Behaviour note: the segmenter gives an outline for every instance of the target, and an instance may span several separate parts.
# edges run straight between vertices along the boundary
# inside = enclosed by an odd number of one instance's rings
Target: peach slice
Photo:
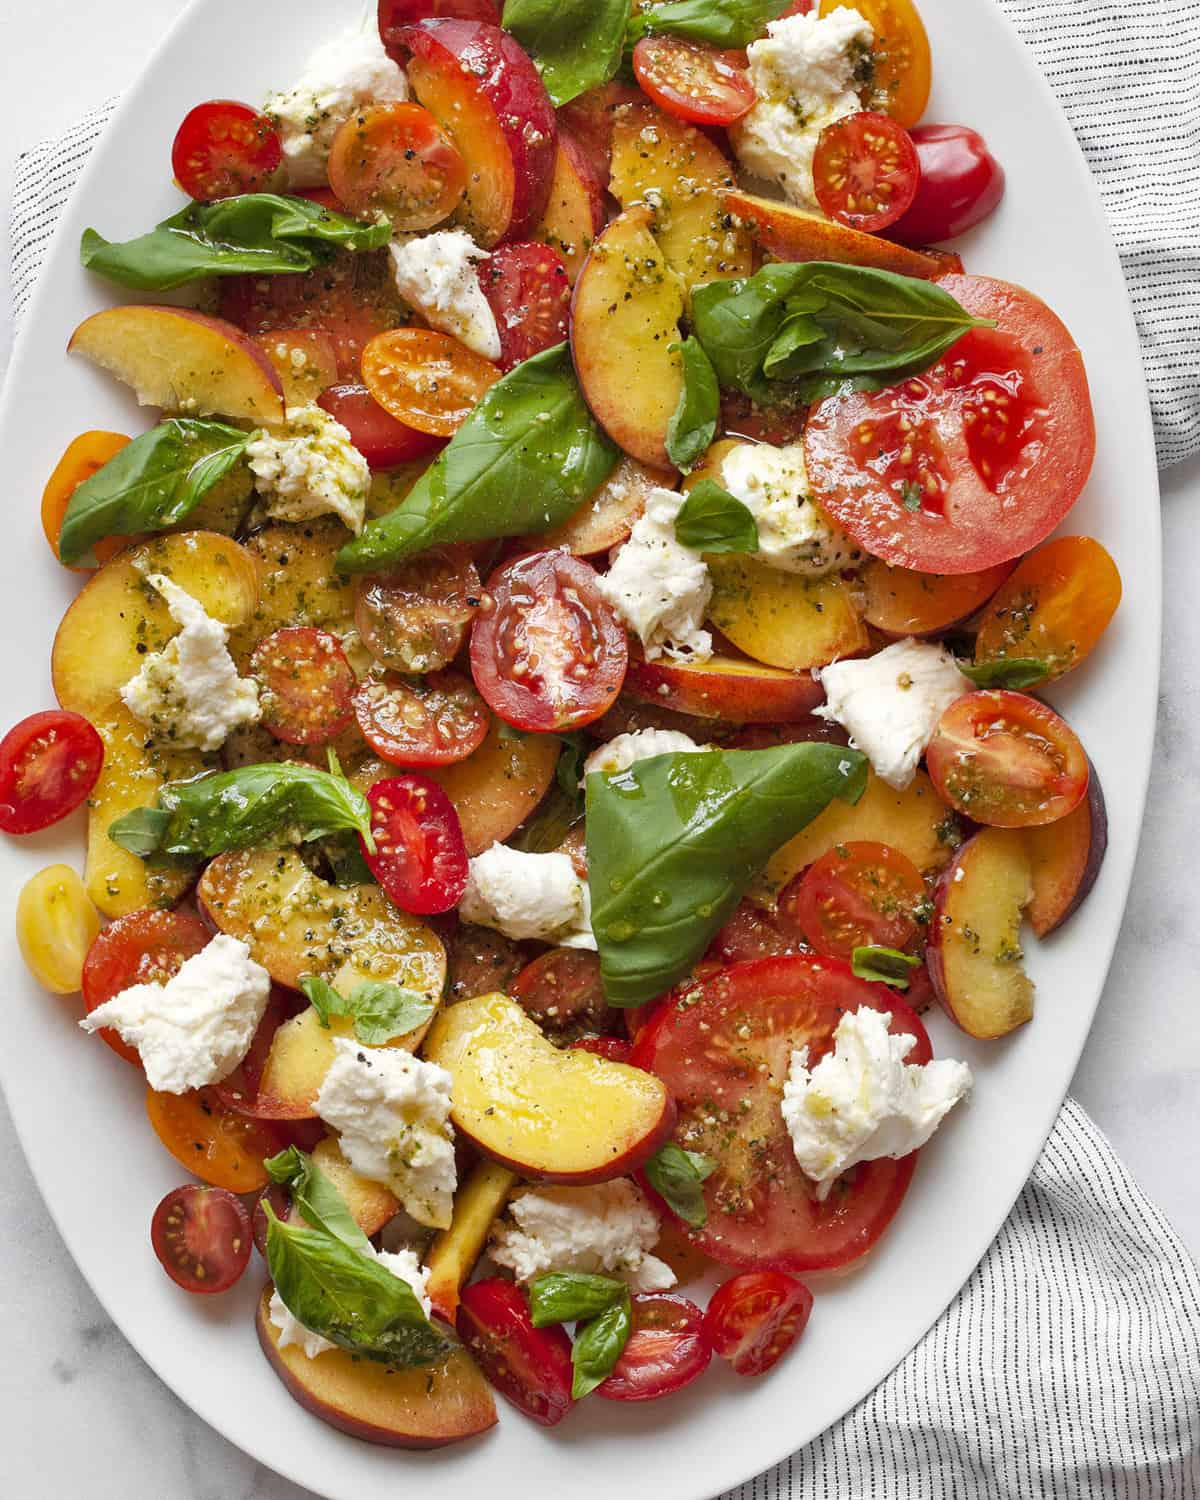
[[[472,857],[507,837],[534,812],[552,783],[561,746],[557,740],[549,736],[533,735],[520,739],[503,736],[499,720],[494,720],[482,745],[470,757],[448,766],[426,768],[425,773],[440,784],[452,801],[459,816],[468,853]]]
[[[604,190],[587,155],[576,141],[560,128],[554,169],[546,209],[533,237],[556,249],[562,255],[570,284],[574,284],[595,238],[602,230],[605,222]]]
[[[328,1350],[310,1360],[298,1346],[279,1347],[279,1332],[269,1318],[271,1287],[267,1285],[256,1307],[256,1329],[263,1352],[291,1396],[310,1413],[350,1436],[385,1446],[415,1449],[437,1448],[475,1436],[496,1425],[496,1410],[490,1386],[465,1349],[456,1345],[439,1364],[399,1369],[357,1357],[342,1349]]]
[[[1023,831],[988,828],[968,840],[941,878],[936,891],[926,959],[929,975],[939,1002],[950,1018],[971,1036],[985,1040],[1004,1036],[1033,1017],[1034,986],[1024,972],[1019,937],[1021,917],[1033,894],[1031,863]]]
[[[328,334],[315,329],[295,328],[270,331],[254,336],[254,341],[267,356],[280,379],[287,407],[300,406],[313,403],[322,392],[337,382],[338,376],[337,354],[333,341]]]
[[[655,487],[673,488],[677,477],[674,472],[656,471],[623,454],[616,468],[594,494],[590,495],[566,521],[551,531],[525,538],[524,543],[534,550],[562,547],[579,556],[589,556],[604,552],[626,540],[634,524],[643,512],[648,492]]]
[[[283,386],[274,367],[262,348],[230,322],[186,308],[126,303],[89,316],[74,330],[67,352],[80,353],[132,388],[140,405],[193,414],[211,413],[255,423],[280,422],[284,414]]]
[[[645,103],[646,97],[638,87],[614,80],[587,90],[557,110],[561,130],[564,126],[579,144],[603,190],[608,190],[611,173],[612,138],[617,110],[624,105]]]
[[[331,1135],[318,1142],[311,1152],[312,1160],[336,1188],[351,1215],[368,1237],[378,1233],[400,1209],[399,1202],[386,1187],[355,1172],[346,1159],[336,1138]],[[293,1207],[291,1217],[299,1217]]]
[[[315,1010],[310,1008],[287,1021],[275,1032],[259,1083],[258,1103],[274,1119],[308,1119],[316,1115],[316,1101],[328,1069],[335,1058],[335,1038],[353,1039],[353,1025],[347,1018],[331,1017],[328,1028],[322,1026]],[[415,1051],[428,1028],[427,1024],[407,1035],[385,1044]]]
[[[230,638],[230,650],[243,672],[256,643],[283,626],[314,626],[342,636],[354,628],[355,588],[354,581],[336,574],[334,557],[347,538],[347,532],[336,518],[326,517],[302,524],[270,523],[248,538],[244,549],[252,561],[258,586],[257,606]]]
[[[766,199],[731,188],[723,193],[724,209],[747,227],[764,250],[778,261],[829,261],[874,267],[922,279],[933,279],[946,271],[943,262],[937,257],[843,225],[812,212],[782,202]]]
[[[825,696],[810,672],[796,673],[730,657],[716,655],[701,663],[631,660],[623,690],[632,698],[655,707],[731,723],[782,723],[804,721]]]
[[[869,644],[869,636],[855,605],[851,586],[837,575],[810,578],[773,569],[749,555],[711,555],[707,560],[714,587],[707,618],[736,646],[756,661],[797,672],[862,652]]]
[[[1097,877],[1107,849],[1107,817],[1104,797],[1096,770],[1092,765],[1087,796],[1070,814],[1054,823],[1024,830],[1024,834],[1031,863],[1033,893],[1027,912],[1028,921],[1039,938],[1055,930],[1072,915],[1090,892]]]
[[[603,1181],[625,1175],[644,1162],[670,1136],[676,1109],[662,1082],[649,1073],[581,1050],[558,1050],[517,1003],[500,993],[472,998],[442,1010],[431,1029],[423,1052],[427,1059],[448,1069],[453,1078],[452,1123],[489,1158],[532,1180],[580,1184]]]
[[[682,288],[651,231],[652,210],[641,204],[619,215],[596,241],[575,286],[571,311],[571,348],[583,395],[597,420],[621,449],[652,469],[672,469],[666,449],[667,428],[683,390],[682,360],[670,347],[680,339],[679,322],[684,310]]]
[[[890,565],[871,557],[858,578],[862,592],[862,614],[868,624],[890,636],[919,636],[937,633],[967,618],[987,602],[1012,571],[1012,562],[1002,563],[978,572],[954,575],[929,574]]]
[[[435,1314],[450,1324],[454,1324],[461,1289],[470,1276],[484,1248],[491,1226],[502,1211],[509,1195],[519,1180],[515,1173],[494,1161],[479,1161],[455,1196],[451,1225],[436,1236],[425,1259],[429,1271],[427,1290]]]

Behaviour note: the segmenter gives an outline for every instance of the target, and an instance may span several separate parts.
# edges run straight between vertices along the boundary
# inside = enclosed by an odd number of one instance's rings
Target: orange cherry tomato
[[[352,114],[335,134],[327,169],[332,190],[351,213],[365,216],[384,213],[398,232],[425,231],[447,219],[463,196],[468,174],[462,155],[428,110],[417,104],[401,102],[369,106]]]
[[[1122,590],[1120,574],[1108,551],[1092,537],[1076,536],[1056,539],[1023,559],[990,603],[976,640],[976,661],[987,662],[1010,658],[1035,659],[1046,663],[1045,681],[1055,680],[1079,664],[1095,646],[1119,606]]]
[[[885,112],[904,127],[913,126],[920,120],[928,101],[931,83],[931,55],[926,31],[912,0],[821,0],[819,14],[824,17],[843,4],[856,11],[869,22],[874,33],[869,79],[864,94],[867,107]]]
[[[872,557],[859,575],[864,597],[862,612],[867,623],[891,636],[929,635],[940,632],[971,615],[990,598],[1010,574],[1011,564],[1003,563],[972,573],[945,575],[894,567]]]
[[[44,533],[54,555],[58,558],[58,541],[69,502],[78,485],[90,478],[131,440],[126,435],[100,430],[83,432],[72,440],[55,467],[44,489],[41,505],[41,519]],[[129,538],[109,537],[95,542],[92,551],[101,564],[128,545]],[[72,571],[89,572],[94,570],[84,565],[68,565]]]
[[[488,389],[501,377],[498,368],[451,337],[434,331],[403,328],[382,333],[370,340],[362,354],[362,377],[373,398],[395,418],[422,432],[445,438],[453,435]]]
[[[242,1116],[222,1104],[212,1089],[204,1088],[177,1095],[147,1089],[146,1108],[151,1123],[165,1148],[194,1175],[213,1186],[237,1193],[255,1192],[267,1185],[269,1178],[262,1161],[284,1148],[284,1137],[265,1121]]]
[[[876,945],[904,951],[913,946],[919,934],[919,912],[927,894],[919,871],[903,853],[885,844],[868,840],[835,845],[785,888],[779,899],[780,916],[799,929],[817,952],[850,960],[855,947]]]

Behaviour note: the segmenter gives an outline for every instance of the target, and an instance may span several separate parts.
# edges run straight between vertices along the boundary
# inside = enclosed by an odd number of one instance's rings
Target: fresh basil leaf
[[[452,1346],[427,1319],[411,1287],[376,1259],[324,1230],[281,1222],[264,1203],[268,1223],[267,1256],[271,1277],[284,1304],[303,1325],[354,1354],[398,1367],[429,1364],[440,1357]]]
[[[108,832],[110,840],[142,859],[148,859],[155,855],[160,848],[170,821],[170,814],[158,807],[138,807],[111,823]]]
[[[631,43],[648,34],[669,34],[721,48],[744,48],[762,35],[768,22],[778,18],[791,0],[668,0],[666,4],[652,5],[633,18],[629,32]]]
[[[702,1153],[689,1151],[670,1141],[650,1158],[644,1169],[649,1182],[676,1215],[691,1227],[700,1228],[707,1222],[707,1210],[702,1184],[716,1169],[716,1161]]]
[[[562,746],[556,766],[556,785],[570,799],[577,810],[581,809],[583,796],[581,784],[583,773],[583,764],[592,747],[581,732],[572,732],[559,735]]]
[[[852,952],[851,968],[854,975],[865,980],[882,983],[901,990],[908,990],[910,972],[920,964],[918,958],[884,946],[867,945],[855,947]]]
[[[530,1304],[533,1326],[539,1327],[591,1319],[629,1295],[625,1282],[604,1275],[574,1272],[551,1272],[535,1278],[529,1285]]]
[[[983,662],[957,661],[958,669],[979,688],[1002,688],[1020,690],[1030,688],[1046,681],[1052,673],[1052,663],[1046,659],[1009,657]]]
[[[581,788],[577,785],[573,793],[565,792],[557,779],[531,818],[518,829],[508,842],[523,852],[542,853],[559,850],[568,834],[580,821],[583,815]],[[564,757],[571,753],[564,750]]]
[[[309,1226],[327,1233],[352,1249],[365,1254],[372,1253],[368,1237],[353,1217],[339,1191],[308,1155],[292,1145],[277,1155],[264,1160],[263,1165],[273,1182],[288,1188],[293,1202]]]
[[[848,380],[889,383],[926,369],[969,329],[995,325],[972,317],[943,289],[934,283],[874,268],[824,262],[770,263],[750,278],[711,282],[693,290],[693,326],[722,386],[736,388],[762,402],[777,397],[780,382],[799,382],[804,399],[816,399]]]
[[[328,837],[323,842],[322,849],[334,884],[343,888],[377,883],[375,876],[366,862],[357,834],[342,833]]]
[[[682,545],[707,553],[755,553],[760,548],[756,518],[746,505],[712,480],[702,479],[691,490],[680,509],[675,522],[675,537]]]
[[[191,203],[146,234],[126,242],[109,242],[89,227],[81,238],[80,254],[83,267],[125,286],[140,290],[168,290],[210,275],[293,273],[307,271],[329,259],[334,250],[366,251],[383,247],[391,240],[391,226],[384,220],[367,224],[302,198],[262,193],[239,195],[207,204]]]
[[[587,90],[609,81],[619,69],[632,0],[505,0],[502,24],[531,56],[554,105],[561,106]]]
[[[572,1350],[573,1379],[572,1395],[575,1400],[581,1399],[597,1387],[612,1371],[625,1347],[632,1330],[632,1316],[630,1296],[627,1287],[621,1300],[613,1304],[577,1333]]]
[[[607,479],[619,457],[616,449],[594,421],[580,393],[566,344],[559,344],[518,365],[488,391],[459,430],[397,508],[372,522],[337,554],[336,566],[342,572],[372,571],[439,544],[485,540],[546,530],[564,520]]]
[[[720,409],[720,392],[715,372],[704,350],[693,336],[671,347],[672,351],[680,352],[684,383],[677,406],[668,423],[666,439],[666,449],[671,462],[685,472],[691,469],[706,451],[715,437]]]
[[[242,457],[252,434],[219,422],[174,417],[135,438],[75,489],[68,503],[59,538],[59,557],[67,565],[88,559],[92,545],[103,537],[157,531],[180,523]]]
[[[436,1007],[428,998],[412,990],[383,981],[366,981],[355,988],[349,999],[356,1038],[367,1045],[379,1046],[415,1030],[431,1018]]]
[[[605,995],[612,1005],[637,1006],[665,992],[692,969],[770,854],[816,817],[834,797],[856,803],[866,785],[866,759],[857,751],[820,743],[802,743],[755,751],[709,751],[655,756],[616,774],[591,773],[587,778],[586,805],[592,926],[598,944]]]
[[[345,1003],[341,996],[327,980],[317,975],[306,974],[299,977],[299,987],[317,1013],[322,1028],[328,1029],[332,1017],[346,1014],[342,1007]]]

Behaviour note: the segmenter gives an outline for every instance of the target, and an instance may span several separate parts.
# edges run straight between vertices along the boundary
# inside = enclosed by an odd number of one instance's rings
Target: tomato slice
[[[501,24],[501,12],[496,0],[378,0],[377,20],[381,39],[390,56],[402,66],[408,62],[409,53],[396,41],[397,33],[404,28],[425,20],[446,18],[484,21],[497,26]]]
[[[704,1319],[704,1331],[713,1352],[728,1362],[736,1373],[747,1376],[761,1375],[774,1366],[805,1330],[813,1305],[813,1295],[803,1283],[781,1271],[742,1272],[723,1283],[712,1295]]]
[[[182,1165],[207,1184],[236,1193],[257,1192],[270,1180],[262,1162],[285,1147],[284,1137],[268,1122],[249,1118],[224,1107],[210,1087],[179,1094],[162,1093],[148,1088],[146,1099],[147,1115],[162,1144]]]
[[[988,148],[982,136],[967,126],[931,124],[914,127],[910,134],[920,164],[920,177],[915,197],[902,219],[893,226],[890,237],[920,247],[957,236],[985,219],[1001,201],[1005,185],[1005,172]]]
[[[820,208],[832,219],[865,232],[877,232],[896,222],[911,205],[916,194],[920,168],[916,150],[906,131],[887,115],[865,110],[842,118],[822,129],[813,158],[814,187]]]
[[[427,777],[412,772],[377,782],[367,792],[376,852],[363,851],[366,862],[390,899],[402,909],[420,916],[447,912],[458,904],[465,890],[468,872],[468,858],[460,822],[452,803],[441,787]]]
[[[786,446],[802,441],[809,407],[793,402],[782,402],[766,406],[757,403],[743,393],[730,389],[721,391],[721,428],[728,437],[745,437],[752,441],[769,443],[775,446]]]
[[[512,983],[509,993],[556,1043],[576,1042],[590,1033],[606,1032],[612,1029],[616,1015],[606,1001],[600,976],[599,956],[595,953],[567,948],[551,948],[523,968]]]
[[[555,1426],[573,1406],[571,1341],[561,1326],[534,1328],[526,1295],[514,1283],[495,1277],[476,1282],[462,1290],[456,1321],[456,1332],[497,1390],[526,1415],[545,1426]]]
[[[571,290],[565,263],[557,251],[542,243],[522,242],[499,246],[479,269],[479,282],[495,317],[501,344],[500,369],[506,370],[567,338]]]
[[[819,504],[867,551],[889,563],[932,573],[956,574],[979,571],[1026,552],[1045,538],[1074,504],[1089,474],[1095,449],[1094,421],[1083,360],[1067,329],[1046,305],[1024,289],[991,278],[949,275],[938,283],[976,317],[996,319],[997,328],[971,330],[927,371],[881,391],[830,397],[813,407],[803,439],[809,479]]]
[[[187,1184],[169,1192],[157,1206],[151,1222],[152,1247],[168,1276],[188,1293],[213,1294],[227,1290],[239,1280],[248,1263],[253,1242],[250,1217],[244,1203],[231,1192],[216,1187]]]
[[[368,343],[362,354],[362,378],[375,400],[400,421],[424,433],[450,438],[501,374],[498,367],[447,335],[431,331],[405,328],[379,334]]]
[[[633,53],[633,71],[643,91],[663,110],[683,120],[706,126],[727,126],[742,118],[755,104],[757,95],[745,70],[745,53],[722,51],[706,45],[671,36],[645,36],[636,43]]]
[[[820,15],[824,18],[844,3],[860,14],[871,24],[874,36],[869,64],[869,74],[864,91],[870,108],[886,112],[906,128],[915,125],[924,113],[931,86],[931,55],[927,34],[913,0],[821,0]]]
[[[385,214],[397,232],[417,232],[429,229],[448,218],[464,194],[468,173],[461,154],[430,112],[414,102],[375,104],[355,111],[336,131],[327,166],[331,188],[351,213],[363,217]]]
[[[81,715],[63,710],[48,710],[30,715],[11,729],[0,742],[0,831],[10,834],[26,834],[41,830],[63,819],[88,798],[100,774],[104,758],[104,744],[92,724]]]
[[[657,1074],[674,1094],[679,1112],[674,1138],[681,1146],[709,1154],[718,1164],[704,1186],[708,1222],[686,1233],[696,1246],[717,1261],[734,1266],[802,1272],[845,1265],[863,1255],[878,1240],[899,1207],[913,1175],[915,1156],[862,1163],[843,1175],[823,1202],[797,1163],[779,1106],[793,1050],[808,1046],[811,1066],[832,1048],[841,1014],[864,1007],[892,1013],[891,1031],[917,1039],[907,1060],[921,1064],[931,1058],[929,1039],[919,1019],[901,999],[853,976],[847,963],[825,957],[798,955],[735,964],[672,993],[638,1033],[631,1062]]]
[[[945,711],[926,753],[927,768],[938,794],[952,807],[982,824],[999,827],[1041,826],[1066,817],[1086,796],[1090,773],[1089,760],[1077,736],[1057,713],[1037,699],[1010,690],[985,690],[964,695]]]
[[[83,432],[71,441],[52,473],[43,492],[40,515],[45,536],[56,559],[59,554],[59,538],[69,502],[76,488],[90,478],[131,440],[125,435],[101,430]],[[91,551],[101,565],[130,543],[128,538],[106,536],[93,544]],[[92,568],[79,564],[70,564],[70,570],[80,572],[92,572]]]
[[[384,470],[421,459],[436,453],[443,445],[443,440],[412,428],[399,421],[376,402],[367,387],[359,384],[344,383],[331,386],[318,396],[316,403],[347,428],[353,443],[373,471]]]
[[[747,900],[743,900],[717,934],[710,947],[708,956],[721,963],[734,963],[801,951],[801,939],[790,923],[786,926],[782,917],[768,911]]]
[[[571,1049],[584,1050],[611,1061],[628,1064],[632,1054],[632,1043],[624,1038],[606,1035],[602,1036],[585,1036],[569,1044]]]
[[[452,919],[438,930],[447,952],[447,998],[455,1001],[495,992],[507,992],[510,984],[523,967],[523,955],[512,940],[492,929]]]
[[[362,735],[381,758],[400,766],[448,765],[468,758],[485,740],[490,721],[485,704],[468,679],[451,671],[414,679],[389,676],[365,678],[353,695],[353,707]]]
[[[780,913],[797,926],[816,952],[849,960],[856,946],[878,945],[904,951],[915,945],[920,932],[919,915],[927,894],[921,874],[902,852],[878,842],[856,841],[833,846],[783,890],[779,899]]]
[[[223,1080],[212,1086],[213,1094],[225,1108],[252,1118],[287,1120],[289,1116],[259,1102],[259,1085],[275,1034],[279,1027],[304,1007],[302,998],[278,985],[272,985],[268,1004],[246,1054],[241,1063]]]
[[[81,991],[88,1014],[128,987],[142,983],[166,983],[188,958],[201,951],[210,942],[211,932],[199,918],[189,912],[146,909],[119,916],[100,932],[88,951],[82,970]],[[97,1034],[120,1056],[140,1067],[140,1058],[135,1048],[124,1042],[112,1028],[103,1028]]]
[[[655,1400],[680,1390],[702,1375],[710,1362],[712,1352],[704,1333],[704,1316],[699,1306],[678,1293],[635,1294],[631,1299],[632,1329],[628,1340],[610,1375],[596,1389],[596,1394],[607,1399],[628,1402]]]
[[[195,106],[185,116],[174,139],[171,156],[173,173],[182,190],[197,201],[208,201],[264,190],[282,163],[281,139],[272,121],[248,105],[229,100],[214,100]]]
[[[283,627],[261,641],[250,657],[250,672],[259,684],[263,726],[277,739],[286,743],[308,745],[324,744],[344,731],[354,719],[355,676],[337,636],[314,627]]]
[[[368,575],[359,581],[355,609],[355,625],[370,654],[385,667],[401,672],[418,674],[442,670],[454,660],[465,643],[467,631],[482,604],[482,585],[476,567],[464,547],[448,547],[429,550],[383,574]]]
[[[628,664],[628,640],[620,620],[597,586],[597,575],[588,563],[561,550],[531,554],[500,567],[487,581],[493,609],[477,617],[471,635],[471,668],[477,687],[498,717],[524,731],[556,731],[580,727],[600,717],[612,705],[622,685]]]

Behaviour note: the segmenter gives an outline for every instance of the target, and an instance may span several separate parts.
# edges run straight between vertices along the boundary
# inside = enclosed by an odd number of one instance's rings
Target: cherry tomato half
[[[457,1334],[482,1368],[492,1385],[523,1413],[544,1426],[555,1426],[573,1406],[571,1341],[561,1326],[534,1328],[526,1295],[514,1283],[495,1277],[476,1282],[462,1290],[456,1321]]]
[[[999,827],[1030,827],[1054,822],[1070,814],[1087,793],[1090,772],[1089,761],[1080,741],[1064,720],[1047,705],[1023,693],[1006,690],[984,690],[964,695],[945,711],[926,753],[926,765],[937,792],[950,806],[982,824]]]
[[[444,790],[426,776],[410,773],[377,781],[366,794],[371,811],[371,831],[376,847],[373,854],[363,845],[364,859],[389,898],[402,909],[420,916],[447,912],[458,904],[467,885],[468,861],[461,825],[453,805]]]
[[[99,776],[104,760],[104,744],[92,724],[81,715],[63,710],[49,710],[29,715],[0,739],[0,831],[10,834],[26,834],[41,830],[63,819],[88,798]]]
[[[863,16],[871,26],[874,38],[863,81],[862,91],[869,108],[885,112],[905,127],[912,127],[921,118],[928,100],[931,83],[931,55],[927,34],[913,0],[821,0],[819,13],[823,17],[845,4]]]
[[[100,430],[91,430],[78,435],[67,447],[46,484],[42,498],[40,515],[45,536],[56,558],[59,554],[59,539],[70,499],[79,485],[93,475],[131,441],[126,435]],[[92,552],[99,563],[107,561],[129,543],[129,539],[121,537],[104,537],[93,543]],[[92,572],[92,568],[79,564],[69,564],[71,571]]]
[[[630,1402],[655,1400],[680,1390],[703,1374],[711,1360],[711,1349],[704,1334],[704,1316],[700,1308],[688,1298],[676,1293],[635,1294],[631,1299],[632,1329],[628,1340],[610,1375],[596,1389],[596,1394],[607,1399]]]
[[[501,24],[501,12],[496,0],[378,0],[377,16],[379,33],[385,49],[402,66],[407,63],[409,54],[396,40],[398,31],[425,20],[445,18],[484,21],[497,26]]]
[[[539,243],[523,242],[498,246],[479,268],[479,282],[496,320],[501,346],[500,368],[506,370],[567,338],[571,292],[565,263],[558,251]]]
[[[336,636],[315,627],[283,627],[261,641],[250,657],[250,672],[259,684],[263,726],[277,739],[289,744],[322,745],[344,731],[354,720],[355,675]]]
[[[744,67],[744,54],[726,51],[672,36],[645,36],[636,43],[633,53],[633,69],[639,84],[652,101],[669,114],[699,125],[727,126],[742,118],[754,106],[757,96]]]
[[[787,922],[782,907],[779,916],[747,900],[743,900],[714,938],[707,956],[721,963],[734,963],[801,951],[802,943],[793,923]]]
[[[347,429],[353,443],[373,471],[388,469],[432,455],[444,445],[444,440],[417,430],[396,419],[378,403],[365,385],[343,383],[329,386],[317,398],[317,403]]]
[[[490,722],[484,702],[468,679],[452,671],[413,679],[390,675],[365,679],[354,693],[353,705],[361,733],[378,755],[393,764],[404,766],[448,765],[468,758],[485,740]]]
[[[399,672],[417,674],[439,671],[448,666],[462,649],[468,629],[482,604],[482,585],[476,567],[464,547],[445,547],[426,551],[384,573],[365,576],[358,582],[355,612],[356,627],[369,652],[381,665]]]
[[[430,112],[416,103],[396,102],[368,106],[355,111],[336,131],[327,166],[331,188],[352,214],[367,218],[383,213],[397,232],[426,231],[449,217],[464,194],[468,172],[461,154]]]
[[[251,1119],[223,1106],[211,1087],[180,1094],[161,1093],[148,1088],[146,1099],[147,1115],[162,1144],[185,1168],[210,1185],[236,1193],[257,1192],[270,1180],[262,1162],[285,1147],[285,1137],[266,1121]]]
[[[213,1294],[225,1291],[239,1280],[247,1265],[253,1242],[250,1216],[243,1202],[231,1192],[216,1187],[188,1184],[170,1191],[157,1206],[151,1222],[151,1244],[166,1273],[175,1283],[190,1293]]]
[[[755,1271],[738,1274],[719,1286],[711,1297],[704,1319],[704,1331],[713,1352],[728,1362],[736,1373],[747,1376],[761,1375],[774,1366],[805,1330],[813,1305],[813,1295],[801,1281],[780,1271]]]
[[[570,1048],[587,1051],[613,1062],[629,1063],[632,1052],[632,1043],[624,1038],[613,1036],[585,1036],[569,1044]]]
[[[840,119],[821,130],[812,165],[815,192],[822,211],[833,220],[865,232],[876,232],[892,225],[908,210],[916,194],[920,169],[916,149],[904,128],[886,114],[864,111]]]
[[[143,983],[166,983],[188,958],[200,952],[209,942],[212,934],[200,919],[189,912],[146,909],[119,916],[100,932],[88,951],[82,970],[81,989],[85,1008],[89,1013],[131,985]],[[109,1027],[96,1033],[120,1056],[140,1067],[140,1055]]]
[[[927,895],[921,874],[902,852],[878,842],[858,841],[833,846],[784,889],[779,898],[780,913],[798,928],[817,952],[849,960],[857,946],[876,945],[904,951],[914,944],[920,931],[917,915]]]
[[[586,562],[563,551],[533,553],[503,566],[488,579],[487,589],[494,607],[475,621],[471,642],[471,667],[475,682],[488,704],[499,717],[523,731],[556,731],[580,727],[600,717],[614,702],[624,680],[628,662],[628,636],[611,606],[600,593],[595,572]]]
[[[891,227],[889,237],[914,246],[924,246],[957,236],[985,219],[996,207],[1004,194],[1005,173],[979,133],[965,126],[930,124],[913,127],[910,135],[921,168],[915,198],[900,220]]]
[[[570,948],[551,948],[524,967],[513,981],[509,993],[556,1043],[575,1042],[588,1034],[612,1030],[615,1013],[604,997],[598,954]]]
[[[375,400],[402,423],[434,436],[449,437],[456,432],[484,394],[501,377],[498,367],[447,335],[428,330],[401,328],[375,336],[362,351],[362,378]]]
[[[171,156],[173,174],[184,192],[197,201],[210,201],[263,190],[282,163],[281,139],[272,121],[248,105],[228,100],[215,100],[197,105],[186,114],[175,136]]]

